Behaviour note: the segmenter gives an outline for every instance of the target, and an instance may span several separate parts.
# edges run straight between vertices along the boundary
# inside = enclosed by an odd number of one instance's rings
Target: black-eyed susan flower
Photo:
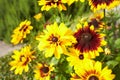
[[[77,30],[74,34],[75,37],[77,41],[77,43],[73,46],[81,52],[81,53],[86,54],[90,57],[93,58],[95,58],[95,56],[99,56],[99,52],[103,52],[103,49],[100,47],[106,45],[106,41],[103,40],[105,39],[103,39],[105,35],[101,33],[96,32],[94,28],[94,26],[88,26],[88,25],[86,22],[84,26],[83,24],[83,26],[79,24],[77,25],[78,29]]]
[[[112,80],[116,77],[114,76],[116,75],[112,74],[112,70],[108,69],[107,65],[106,67],[102,67],[102,63],[97,61],[98,62],[89,61],[85,63],[84,64],[84,65],[78,67],[75,71],[75,73],[81,78],[78,80]]]
[[[66,4],[66,0],[39,0],[38,3],[41,7],[42,5],[41,9],[42,11],[45,10],[47,11],[51,9],[52,8],[57,8],[61,11],[62,10],[66,10],[66,8],[64,4],[65,2]]]
[[[40,51],[45,51],[45,57],[49,57],[53,56],[54,53],[54,56],[58,59],[59,59],[61,54],[64,53],[64,54],[67,53],[67,49],[66,48],[67,46],[71,46],[72,44],[76,42],[76,40],[73,35],[73,32],[69,29],[66,27],[64,23],[62,23],[58,26],[59,25],[55,22],[54,24],[47,25],[45,30],[43,30],[44,33],[40,35],[40,40],[39,38],[40,43],[39,43],[38,47]]]
[[[35,70],[34,69],[35,74],[35,78],[38,80],[50,80],[50,75],[52,70],[53,72],[54,68],[52,64],[49,66],[45,64],[38,63]]]
[[[70,5],[76,1],[77,1],[79,0],[71,0],[67,0],[67,4]],[[83,2],[86,0],[80,0],[79,1]]]
[[[22,22],[21,22],[17,28],[16,27],[14,31],[13,32],[13,33],[11,37],[12,37],[11,43],[13,43],[15,45],[19,43],[22,43],[24,38],[26,38],[26,35],[30,33],[30,29],[31,30],[34,28],[31,26],[31,22],[27,20],[26,20]]]
[[[90,17],[90,21],[88,23],[89,26],[93,25],[96,31],[99,31],[104,28],[105,24],[102,20],[104,18],[104,14],[102,13],[96,13]]]
[[[83,65],[81,64],[87,61],[90,60],[89,56],[85,54],[81,53],[80,52],[79,50],[72,48],[68,50],[70,51],[68,55],[67,60],[71,66],[75,66],[74,67],[78,66],[78,64],[79,64]]]
[[[105,9],[110,9],[120,4],[120,1],[118,0],[87,0],[89,1],[89,5],[91,5],[91,9],[95,12],[96,10]]]
[[[34,51],[31,51],[31,47],[29,46],[27,46],[21,49],[21,51],[15,50],[14,51],[14,55],[12,55],[13,61],[12,60],[9,64],[11,65],[9,66],[12,66],[10,70],[14,70],[15,68],[15,74],[22,74],[23,71],[28,72],[29,69],[28,65],[31,61],[31,60],[35,58],[35,56],[33,56]]]

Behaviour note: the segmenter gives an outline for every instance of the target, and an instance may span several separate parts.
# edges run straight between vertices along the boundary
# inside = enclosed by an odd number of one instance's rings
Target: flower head
[[[115,7],[115,6],[120,4],[120,1],[118,0],[89,0],[89,5],[91,5],[91,9],[94,11],[102,9],[110,9],[114,7]]]
[[[31,60],[35,58],[35,56],[31,55],[35,52],[34,51],[30,51],[31,47],[29,46],[27,46],[23,48],[22,47],[21,51],[16,50],[14,51],[14,55],[12,55],[12,57],[14,60],[9,63],[10,65],[11,66],[12,66],[10,70],[14,70],[15,68],[15,74],[22,74],[23,71],[28,72],[29,68],[28,65],[31,61]]]
[[[95,13],[90,19],[90,21],[88,23],[89,26],[93,25],[96,31],[99,31],[104,28],[104,24],[105,25],[103,21],[102,20],[104,16],[104,14],[102,13]]]
[[[98,62],[89,61],[85,63],[84,64],[84,65],[78,67],[75,71],[75,73],[81,78],[78,80],[112,80],[116,77],[115,76],[114,74],[110,74],[113,72],[109,69],[107,68],[109,67],[106,67],[102,68],[102,63],[97,61]]]
[[[38,3],[38,4],[43,7],[41,9],[42,11],[45,10],[47,11],[51,9],[52,8],[56,8],[56,7],[61,11],[62,10],[66,10],[66,8],[64,4],[62,3],[66,3],[66,0],[39,0]],[[42,6],[42,5],[43,5],[44,6]]]
[[[70,65],[75,67],[79,64],[81,64],[89,60],[90,60],[89,56],[85,54],[81,53],[80,52],[79,50],[72,48],[68,50],[70,51],[68,55],[67,60],[70,64]]]
[[[37,64],[35,71],[34,69],[35,74],[35,78],[39,80],[50,80],[50,75],[52,70],[53,72],[54,68],[52,64],[49,66],[45,64],[38,63],[38,66]]]
[[[75,37],[77,41],[77,43],[73,46],[81,52],[81,53],[89,55],[89,57],[94,58],[97,56],[99,56],[99,52],[103,52],[103,48],[102,50],[101,46],[106,45],[106,41],[105,43],[104,38],[105,35],[101,33],[99,33],[94,30],[94,26],[88,26],[88,25],[86,22],[85,25],[83,27],[79,24],[77,25],[78,29],[74,34]]]
[[[66,27],[64,23],[61,23],[58,27],[58,24],[56,23],[49,25],[46,26],[46,30],[43,31],[44,33],[40,35],[40,40],[39,40],[40,42],[38,46],[39,50],[43,51],[43,50],[45,51],[45,55],[46,57],[50,57],[53,56],[53,53],[57,59],[59,59],[61,54],[63,53],[67,53],[67,49],[66,48],[67,46],[71,46],[72,44],[76,42],[76,40],[73,35],[72,31]]]
[[[11,43],[13,43],[15,45],[19,43],[22,43],[24,38],[26,38],[26,35],[30,33],[30,29],[31,31],[33,28],[31,25],[30,26],[31,22],[26,20],[22,22],[21,22],[17,28],[13,31]]]

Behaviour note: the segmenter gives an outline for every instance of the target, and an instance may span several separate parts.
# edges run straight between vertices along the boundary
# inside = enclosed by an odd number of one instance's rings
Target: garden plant
[[[18,45],[22,45],[21,49],[17,49],[11,52],[7,55],[0,58],[0,80],[120,80],[120,35],[120,1],[118,0],[6,0],[2,1],[0,1],[1,6],[0,15],[1,15],[0,26],[0,40],[3,40],[9,44],[11,44],[14,46]]]

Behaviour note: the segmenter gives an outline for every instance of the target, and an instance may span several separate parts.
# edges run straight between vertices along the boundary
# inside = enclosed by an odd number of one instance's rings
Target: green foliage
[[[27,19],[32,20],[34,15],[37,13],[38,13],[39,9],[38,5],[37,4],[37,0],[32,1],[28,0],[0,0],[0,9],[1,7],[0,12],[0,40],[4,40],[6,42],[10,42],[11,38],[11,36],[13,29],[17,27],[21,21],[23,21]]]

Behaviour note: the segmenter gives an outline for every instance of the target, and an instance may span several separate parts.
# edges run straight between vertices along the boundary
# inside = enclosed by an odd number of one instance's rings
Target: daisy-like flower
[[[90,21],[88,23],[89,26],[93,25],[96,31],[99,31],[104,28],[104,24],[105,25],[103,21],[101,20],[104,18],[104,14],[102,13],[95,13],[90,19]]]
[[[76,1],[77,1],[79,0],[71,0],[67,0],[67,4],[70,5]],[[79,1],[83,2],[86,0],[80,0]]]
[[[87,0],[89,1],[89,5],[91,5],[91,9],[95,12],[96,10],[105,9],[110,9],[120,4],[120,1],[118,0]]]
[[[68,55],[67,60],[68,61],[70,65],[75,67],[79,64],[81,64],[89,60],[90,60],[89,56],[85,54],[81,53],[80,52],[79,50],[72,48],[68,50],[70,51]]]
[[[78,67],[75,71],[75,73],[81,78],[77,80],[112,80],[116,77],[114,76],[116,75],[112,74],[112,70],[108,69],[108,67],[107,66],[103,68],[102,67],[102,63],[97,61],[98,62],[89,61],[85,63],[84,64],[84,65]]]
[[[34,29],[33,28],[30,24],[31,24],[31,22],[27,20],[26,20],[22,22],[21,22],[18,27],[14,30],[12,36],[11,35],[12,38],[11,43],[13,43],[15,45],[19,43],[22,43],[24,38],[26,38],[26,35],[30,33],[30,30]]]
[[[56,8],[56,7],[61,11],[62,10],[66,10],[66,8],[64,4],[65,2],[66,4],[66,0],[39,0],[38,3],[41,7],[42,6],[41,10],[43,11],[44,10],[48,11],[49,10],[52,8]]]
[[[77,26],[78,29],[77,30],[74,34],[75,37],[77,41],[77,43],[73,46],[81,52],[81,53],[86,54],[91,58],[96,58],[94,57],[99,56],[99,52],[103,52],[103,49],[100,47],[106,45],[106,41],[104,41],[104,37],[105,35],[101,33],[96,32],[94,28],[94,26],[88,26],[88,25],[86,22],[83,26],[79,24]]]
[[[11,65],[9,66],[12,66],[10,70],[14,70],[15,68],[15,74],[22,74],[23,71],[28,72],[29,68],[28,65],[31,61],[31,60],[35,58],[35,56],[33,56],[34,51],[30,51],[31,47],[29,46],[27,46],[23,48],[22,47],[21,51],[16,50],[14,51],[14,55],[12,55],[13,61],[12,60],[9,64]]]
[[[46,26],[46,30],[43,31],[44,33],[40,35],[40,39],[39,40],[40,42],[38,46],[39,50],[42,51],[44,50],[45,52],[45,57],[49,57],[53,56],[53,53],[57,59],[59,59],[61,54],[64,53],[64,54],[67,53],[67,49],[66,48],[67,46],[71,46],[72,44],[76,42],[76,40],[73,35],[73,32],[69,29],[66,27],[64,23],[62,23],[58,26],[59,25],[55,22],[56,23],[52,24]]]
[[[38,63],[38,66],[37,64],[35,71],[34,69],[35,74],[35,78],[38,80],[50,80],[50,75],[52,70],[53,72],[54,68],[52,64],[49,66],[45,64]]]

